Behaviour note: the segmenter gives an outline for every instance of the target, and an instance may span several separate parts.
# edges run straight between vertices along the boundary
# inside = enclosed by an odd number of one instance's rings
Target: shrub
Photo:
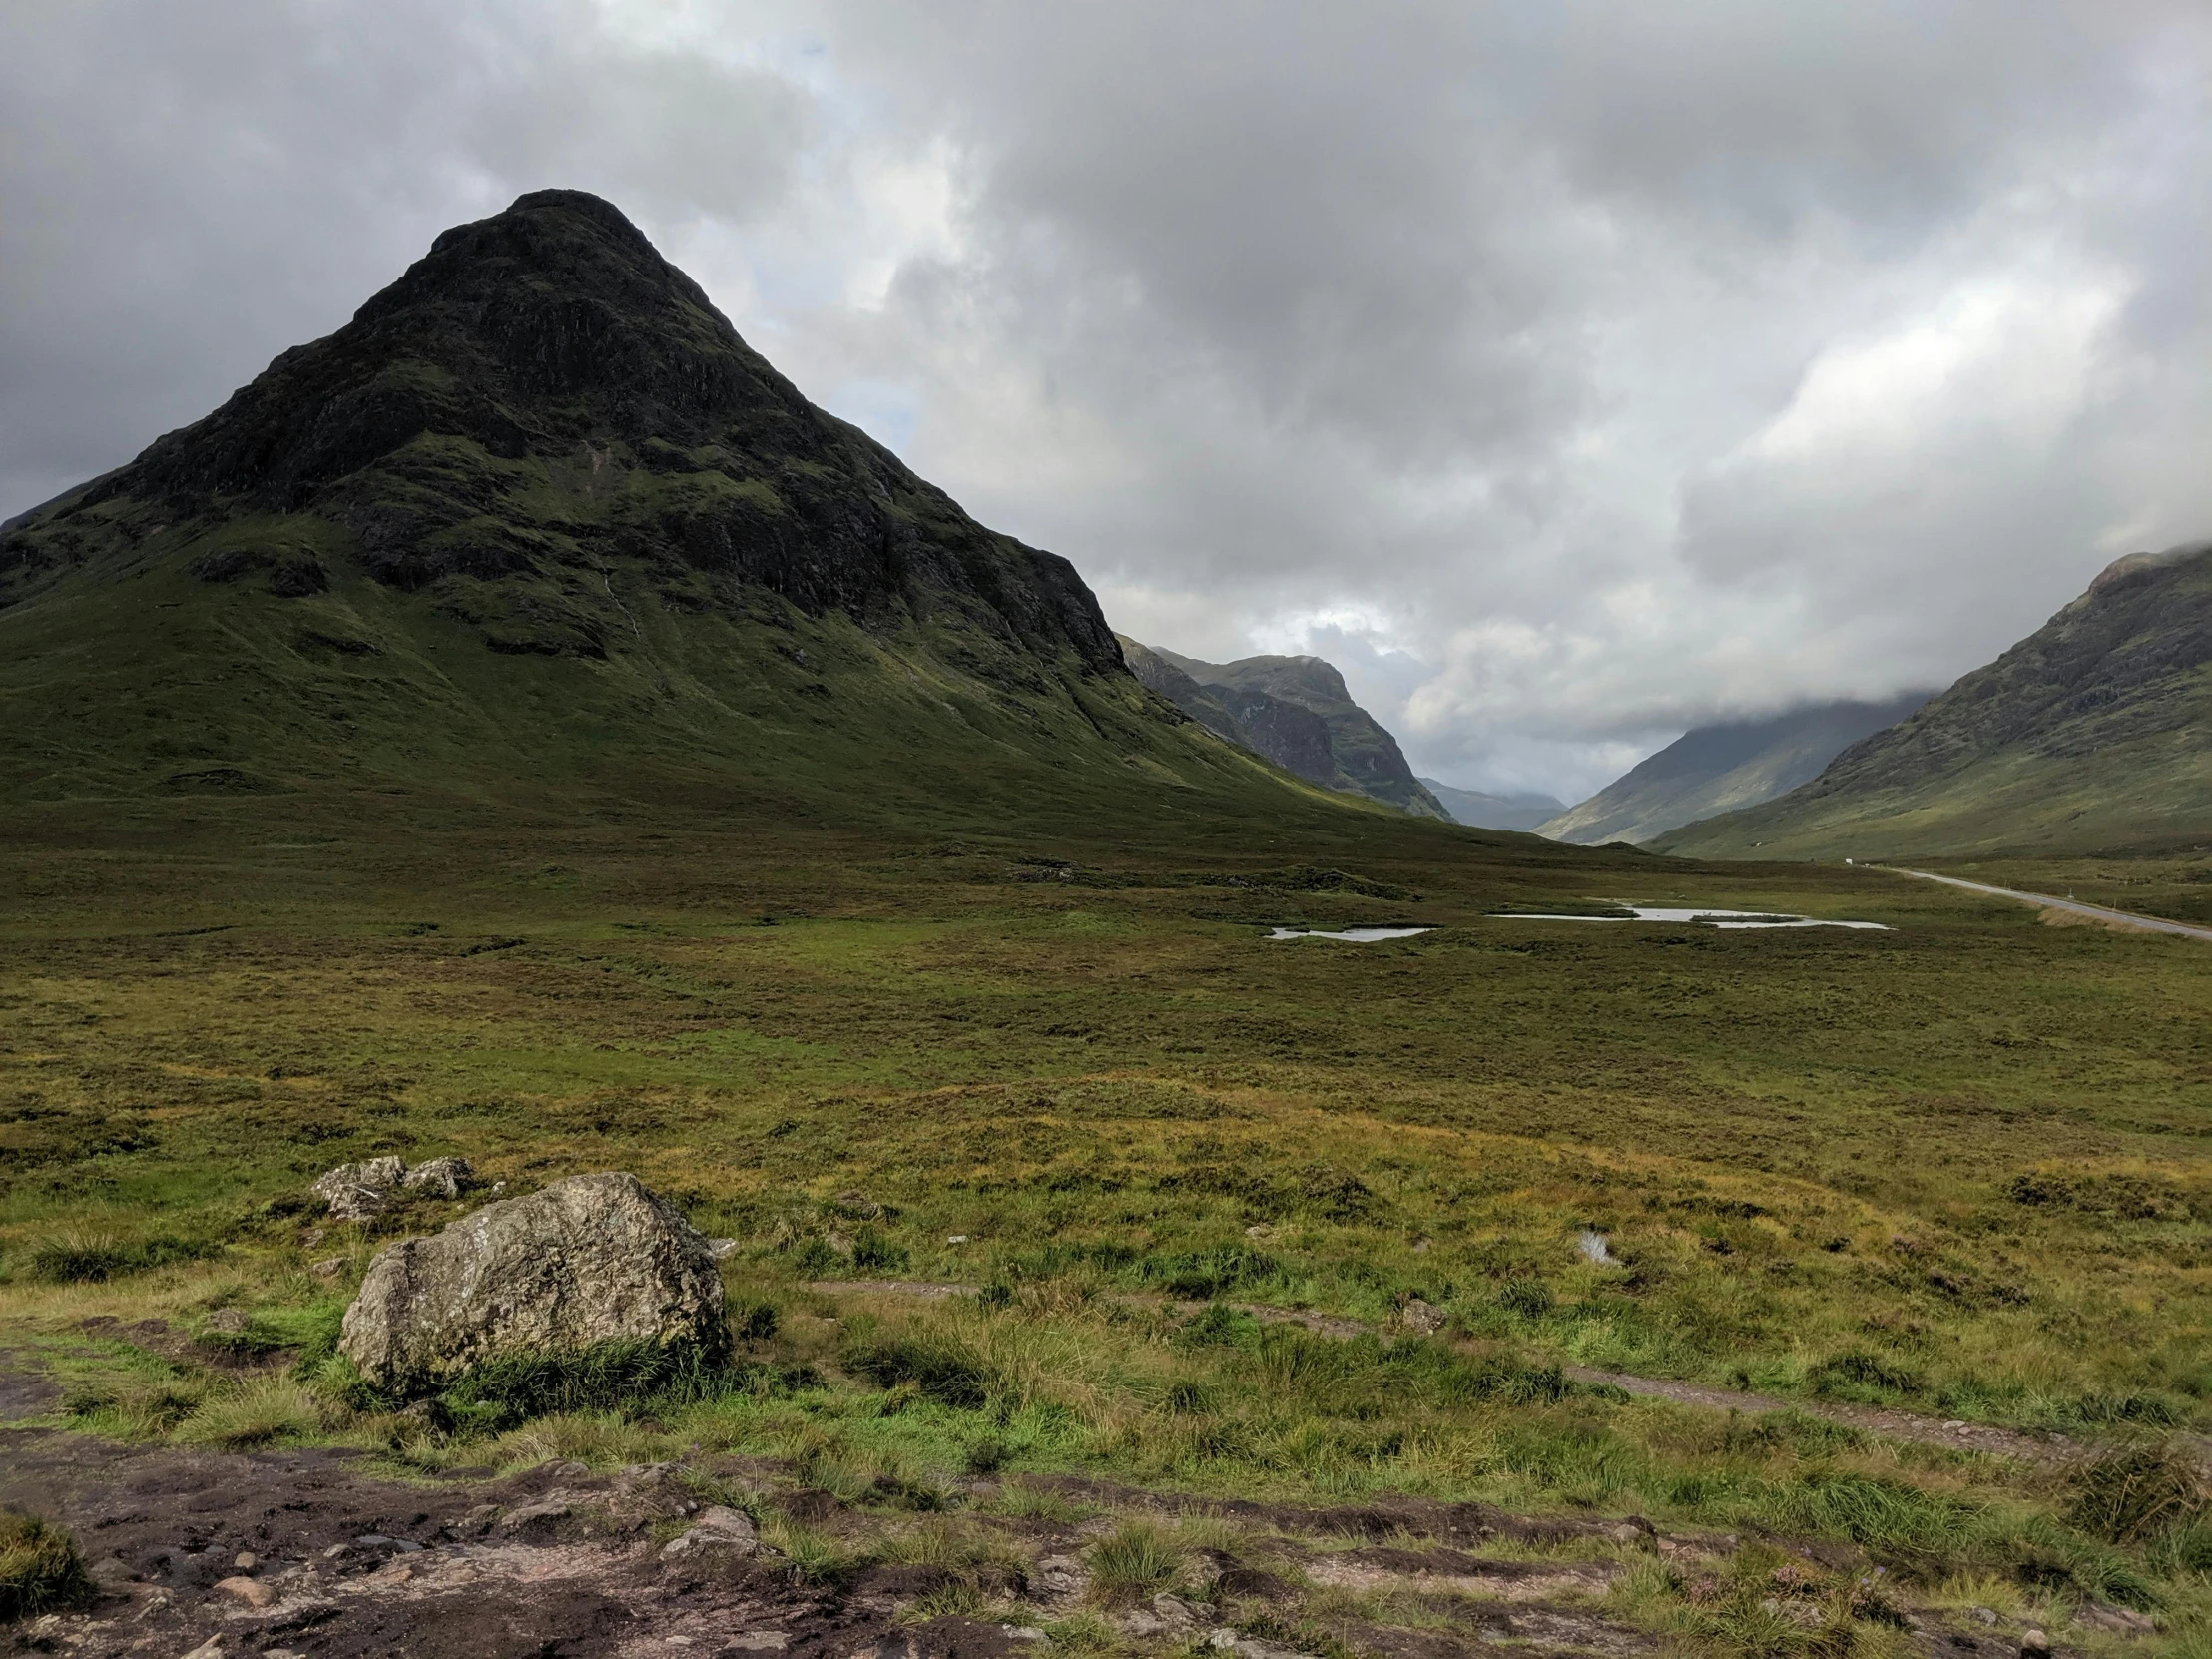
[[[1273,1257],[1244,1245],[1223,1245],[1201,1252],[1146,1258],[1139,1268],[1140,1277],[1172,1296],[1187,1299],[1211,1299],[1235,1289],[1279,1277],[1282,1265]]]
[[[94,1591],[76,1542],[68,1532],[31,1515],[0,1510],[0,1622],[8,1622],[83,1603]]]
[[[179,1427],[176,1437],[188,1443],[208,1445],[236,1451],[282,1443],[296,1443],[314,1436],[324,1425],[318,1402],[303,1384],[285,1376],[253,1379],[236,1389],[211,1395]]]
[[[889,1239],[874,1226],[861,1227],[856,1237],[851,1263],[855,1269],[885,1272],[904,1271],[910,1263],[910,1252]]]
[[[1496,1297],[1497,1305],[1508,1313],[1530,1319],[1538,1319],[1550,1313],[1554,1306],[1554,1297],[1548,1285],[1540,1279],[1524,1277],[1507,1280],[1500,1288]]]
[[[214,1254],[216,1248],[164,1235],[137,1241],[123,1241],[104,1235],[71,1235],[42,1242],[32,1254],[33,1276],[50,1283],[97,1283]]]
[[[1851,1399],[1872,1391],[1916,1393],[1923,1384],[1917,1373],[1862,1350],[1849,1350],[1820,1361],[1806,1371],[1805,1383],[1816,1396]]]
[[[534,1416],[619,1409],[630,1415],[696,1402],[732,1391],[746,1381],[718,1357],[689,1344],[628,1341],[609,1343],[566,1354],[516,1356],[490,1362],[437,1391],[435,1408],[457,1431],[481,1433],[503,1432]]]
[[[988,1377],[971,1352],[943,1338],[910,1335],[875,1339],[849,1347],[841,1361],[846,1370],[886,1388],[909,1382],[929,1397],[956,1408],[975,1409],[986,1403]]]
[[[825,1238],[814,1237],[806,1240],[793,1251],[792,1260],[793,1271],[803,1278],[820,1279],[832,1276],[842,1269],[845,1261]]]
[[[767,1341],[776,1335],[781,1325],[780,1310],[771,1302],[751,1302],[732,1309],[729,1316],[729,1323],[734,1337],[739,1341],[752,1342]]]
[[[2062,1514],[2068,1524],[2116,1545],[2132,1545],[2189,1525],[2207,1510],[2208,1496],[2204,1479],[2193,1458],[2169,1441],[2145,1441],[2111,1449],[2079,1468],[2072,1477],[2073,1494]]]
[[[1188,1348],[1225,1347],[1249,1351],[1258,1348],[1261,1330],[1260,1322],[1251,1315],[1219,1303],[1212,1303],[1176,1330],[1171,1339],[1174,1346]]]
[[[1188,1566],[1183,1552],[1163,1528],[1147,1522],[1128,1522],[1093,1545],[1089,1553],[1094,1595],[1106,1602],[1138,1600],[1175,1588],[1184,1578]]]

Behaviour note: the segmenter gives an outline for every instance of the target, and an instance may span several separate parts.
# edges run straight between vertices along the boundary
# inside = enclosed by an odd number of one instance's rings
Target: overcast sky
[[[1944,684],[2034,628],[2118,554],[2212,534],[2212,10],[2201,0],[11,0],[0,12],[0,516],[41,500],[207,411],[283,347],[334,328],[446,227],[546,185],[594,189],[619,204],[815,399],[867,427],[986,522],[1073,558],[1122,632],[1204,658],[1309,650],[1332,658],[1425,773],[1472,787],[1584,795],[1692,723],[1822,698]]]

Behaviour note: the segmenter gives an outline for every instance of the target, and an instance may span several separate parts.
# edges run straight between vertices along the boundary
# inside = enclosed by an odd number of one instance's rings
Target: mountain
[[[248,798],[373,813],[616,812],[648,802],[825,823],[858,814],[994,825],[1013,809],[1088,824],[1103,810],[1155,813],[1170,798],[1255,823],[1345,807],[1195,735],[1135,682],[1091,592],[1067,561],[986,529],[866,435],[810,404],[613,206],[580,192],[544,191],[438,237],[429,253],[330,336],[286,351],[211,415],[155,442],[130,463],[9,522],[0,545],[0,800],[102,826],[202,816]]]
[[[1564,803],[1546,795],[1530,794],[1503,797],[1457,788],[1426,777],[1418,780],[1443,807],[1455,822],[1469,827],[1520,831],[1528,831],[1565,810]]]
[[[1934,694],[1923,690],[1881,702],[1844,701],[1814,705],[1759,720],[1723,723],[1694,729],[1588,799],[1538,826],[1536,832],[1558,840],[1592,845],[1619,840],[1640,844],[1689,822],[1767,801],[1814,779],[1846,747],[1907,717]]]
[[[1895,726],[1847,748],[1816,780],[1780,800],[1676,830],[1656,843],[1665,850],[1707,855],[1886,857],[2137,849],[2200,845],[2212,837],[2212,542],[2118,559],[2040,629]]]
[[[1129,668],[1140,680],[1213,732],[1324,788],[1368,797],[1415,815],[1450,820],[1451,816],[1411,773],[1393,737],[1352,699],[1338,669],[1320,658],[1263,656],[1218,666],[1124,638],[1120,642]]]

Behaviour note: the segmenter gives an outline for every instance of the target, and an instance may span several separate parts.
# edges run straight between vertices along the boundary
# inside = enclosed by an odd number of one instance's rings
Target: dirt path
[[[466,1477],[403,1484],[362,1471],[356,1453],[306,1450],[243,1454],[123,1445],[58,1430],[0,1429],[0,1502],[59,1520],[78,1535],[102,1594],[89,1610],[37,1619],[11,1633],[34,1650],[74,1655],[209,1659],[357,1659],[403,1652],[412,1659],[637,1658],[761,1659],[1011,1659],[1024,1648],[998,1627],[955,1618],[901,1625],[890,1602],[799,1585],[777,1564],[707,1550],[668,1560],[660,1540],[701,1507],[664,1469],[595,1475],[582,1463],[550,1463],[516,1478]]]
[[[1956,1419],[1944,1419],[1895,1408],[1790,1398],[1568,1365],[1564,1375],[1580,1382],[1615,1386],[1632,1395],[1749,1414],[1794,1411],[1890,1438],[2039,1461],[2054,1461],[2078,1454],[2084,1442],[2056,1433],[2044,1435]],[[1257,1304],[1224,1304],[1264,1323],[1292,1324],[1339,1340],[1379,1330],[1373,1325],[1348,1318]],[[876,1294],[936,1299],[975,1292],[978,1287],[948,1283],[916,1284],[887,1280],[811,1282],[809,1289],[831,1294]],[[1207,1304],[1132,1293],[1115,1299],[1127,1304],[1162,1307],[1182,1316],[1196,1313]]]
[[[1935,881],[1987,895],[1999,896],[2122,927],[2173,934],[2212,942],[2212,928],[2200,927],[2163,918],[2116,910],[2072,899],[1989,885],[1949,876],[1898,866],[1872,865],[1868,868]]]

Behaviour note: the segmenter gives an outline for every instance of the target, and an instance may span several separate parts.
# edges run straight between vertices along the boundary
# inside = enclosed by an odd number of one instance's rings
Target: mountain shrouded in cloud
[[[2117,559],[2039,629],[1903,720],[1850,745],[1813,781],[1777,800],[1687,826],[1655,839],[1657,847],[1696,855],[1883,858],[2060,852],[2204,850],[2212,835],[2212,542]]]
[[[1948,681],[2027,633],[2112,557],[2212,528],[2212,293],[2200,279],[2212,248],[2212,14],[2186,0],[2014,7],[1752,4],[1208,8],[833,0],[693,7],[590,0],[197,7],[91,0],[7,10],[0,38],[0,517],[128,459],[148,433],[197,417],[291,341],[325,334],[436,232],[544,185],[575,184],[618,200],[811,398],[864,425],[990,523],[1076,560],[1122,633],[1175,640],[1210,660],[1326,655],[1421,772],[1492,792],[1580,798],[1690,727]]]

